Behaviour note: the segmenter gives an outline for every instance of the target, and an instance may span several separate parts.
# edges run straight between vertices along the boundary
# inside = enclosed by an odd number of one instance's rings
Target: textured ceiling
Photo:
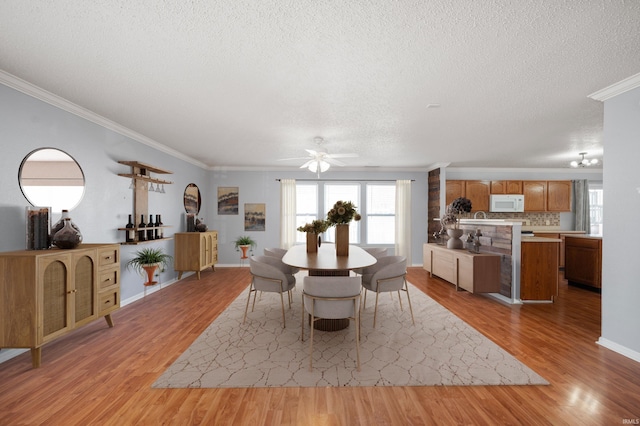
[[[343,159],[351,167],[422,168],[440,162],[459,167],[564,167],[582,151],[603,159],[602,104],[586,97],[593,92],[640,72],[640,1],[632,0],[516,0],[345,1],[291,0],[191,0],[58,0],[54,1],[4,0],[0,2],[0,69],[59,96],[209,166],[236,167],[298,166],[302,161],[276,161],[282,158],[303,156],[305,148],[315,149],[314,137],[322,136],[329,153],[357,153],[360,157]]]

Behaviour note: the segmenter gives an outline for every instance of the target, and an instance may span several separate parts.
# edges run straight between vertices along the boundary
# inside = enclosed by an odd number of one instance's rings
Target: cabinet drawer
[[[458,275],[457,273],[458,281],[457,286],[469,292],[473,292],[474,281],[474,277],[473,258],[466,258],[461,256],[457,258]]]
[[[432,272],[433,274],[442,278],[449,282],[456,283],[456,280],[454,264],[454,258],[453,254],[437,252],[438,253],[434,253],[433,271]]]
[[[102,291],[110,287],[119,285],[119,281],[120,269],[118,268],[113,268],[99,272],[98,285],[98,290]]]
[[[101,269],[112,267],[116,265],[119,267],[120,260],[119,257],[119,250],[118,246],[109,246],[98,250],[98,267]]]
[[[598,239],[580,238],[573,238],[569,237],[565,239],[566,247],[576,247],[583,248],[598,249],[602,241]]]
[[[119,307],[119,292],[117,289],[112,291],[107,291],[99,293],[99,310],[98,314],[101,315],[105,314]]]

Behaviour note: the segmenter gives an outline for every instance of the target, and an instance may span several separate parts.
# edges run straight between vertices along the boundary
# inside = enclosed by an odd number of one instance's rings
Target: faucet
[[[487,219],[487,216],[485,212],[483,211],[477,211],[474,215],[474,219],[477,219],[477,215],[480,213],[482,213],[483,217],[483,219]]]

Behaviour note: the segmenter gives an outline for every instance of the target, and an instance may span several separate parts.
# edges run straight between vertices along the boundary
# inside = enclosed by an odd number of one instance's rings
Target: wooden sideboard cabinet
[[[105,317],[108,327],[114,327],[110,314],[120,305],[120,257],[118,244],[84,244],[75,249],[65,250],[60,249],[19,251],[0,253],[0,348],[30,348],[33,367],[39,367],[41,363],[41,348],[44,344],[100,317]]]
[[[430,273],[454,284],[457,290],[461,288],[472,293],[496,293],[500,291],[500,255],[481,253],[471,253],[467,251],[450,249],[431,243],[423,244],[423,267]]]
[[[200,271],[209,267],[215,271],[215,265],[218,259],[217,235],[217,231],[208,231],[204,232],[174,233],[175,246],[174,268],[179,274],[177,279],[181,279],[183,272],[188,271],[195,271],[199,280],[200,278]]]
[[[600,237],[578,236],[565,236],[565,279],[570,283],[576,283],[592,287],[596,289],[601,289],[602,285],[602,240]]]

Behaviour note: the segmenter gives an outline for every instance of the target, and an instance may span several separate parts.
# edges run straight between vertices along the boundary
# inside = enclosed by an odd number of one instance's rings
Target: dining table
[[[296,268],[308,270],[309,276],[349,276],[353,270],[364,268],[372,265],[378,262],[376,258],[360,247],[353,245],[349,245],[349,252],[347,256],[337,256],[335,245],[330,243],[323,243],[317,250],[317,252],[307,252],[306,245],[296,245],[289,249],[282,259],[283,263]],[[344,329],[348,327],[350,322],[348,318],[342,319],[319,319],[314,322],[314,328],[319,330],[328,331],[335,331]]]

